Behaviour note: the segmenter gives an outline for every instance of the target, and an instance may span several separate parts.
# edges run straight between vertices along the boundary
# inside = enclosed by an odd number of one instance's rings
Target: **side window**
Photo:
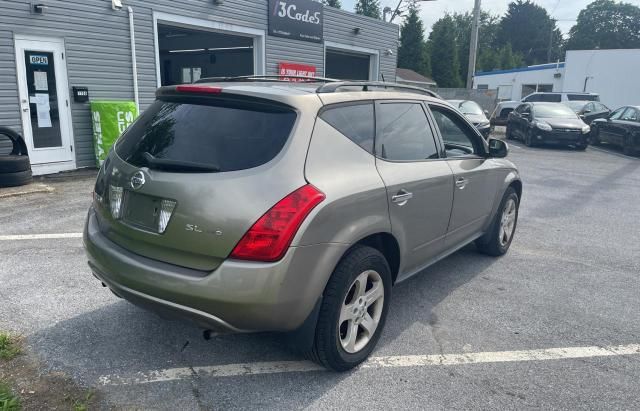
[[[620,119],[626,108],[627,107],[622,107],[613,112],[610,117],[612,120],[616,120]]]
[[[525,104],[521,104],[523,105],[519,105],[515,110],[518,114],[522,114],[524,111],[528,106]]]
[[[327,108],[320,114],[320,118],[328,123],[341,133],[370,153],[373,153],[374,136],[375,132],[375,128],[373,102],[368,103],[353,105],[340,105]]]
[[[584,112],[592,112],[599,111],[596,108],[594,103],[588,103],[584,108]]]
[[[389,160],[406,161],[413,161],[438,158],[438,150],[430,126],[421,103],[380,103],[376,108],[377,129],[376,152],[381,158]]]
[[[535,101],[548,102],[561,102],[561,95],[559,94],[540,94],[539,96],[540,98]]]
[[[621,119],[625,121],[637,121],[638,118],[636,110],[632,108],[627,108]]]
[[[608,107],[601,103],[595,102],[597,103],[593,103],[595,106],[597,111],[601,112],[603,111],[607,111],[609,110]]]
[[[446,149],[447,157],[458,157],[480,153],[477,133],[455,113],[439,106],[433,105],[429,105],[436,123],[440,131]]]

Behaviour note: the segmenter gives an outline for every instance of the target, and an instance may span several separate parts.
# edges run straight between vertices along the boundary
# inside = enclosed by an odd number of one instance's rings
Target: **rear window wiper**
[[[148,165],[154,168],[170,171],[202,172],[219,172],[221,167],[211,164],[206,164],[186,161],[157,158],[148,152],[144,152],[142,155]]]

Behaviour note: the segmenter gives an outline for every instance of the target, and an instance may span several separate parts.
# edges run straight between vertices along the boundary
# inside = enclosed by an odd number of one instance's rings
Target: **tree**
[[[455,37],[458,53],[458,58],[460,70],[460,78],[467,79],[470,40],[473,15],[467,11],[466,13],[454,13],[452,16],[455,28]],[[491,15],[487,12],[481,11],[480,19],[478,48],[479,52],[478,57],[478,62],[484,49],[491,49],[495,46],[498,27],[499,17]],[[481,67],[477,63],[475,67]]]
[[[479,50],[477,61],[477,69],[480,71],[489,71],[502,68],[500,66],[500,57],[498,52],[492,48],[483,48]]]
[[[458,58],[457,49],[455,38],[455,27],[453,19],[449,14],[435,23],[429,36],[429,45],[431,52],[431,71],[433,79],[437,82],[440,87],[461,87],[462,83]]]
[[[627,3],[617,3],[611,0],[596,0],[579,13],[576,25],[571,28],[567,45],[567,49],[593,49],[598,48],[605,49],[640,48],[640,7]]]
[[[423,59],[423,67],[421,71],[418,72],[426,76],[431,77],[432,73],[431,64],[431,52],[430,47],[428,42],[424,42],[423,45],[422,49]]]
[[[342,5],[340,0],[322,0],[322,3],[327,6],[333,7],[339,9],[341,9]]]
[[[425,69],[424,36],[424,29],[423,24],[418,14],[418,9],[415,5],[409,6],[408,14],[401,27],[400,34],[401,37],[398,52],[398,67],[410,69],[422,74],[426,74]]]
[[[518,67],[523,65],[522,56],[513,52],[512,48],[510,43],[507,43],[501,48],[499,53],[500,65],[500,69],[509,69]]]
[[[561,31],[557,28],[556,21],[551,18],[545,9],[528,0],[517,0],[509,4],[507,12],[500,22],[500,26],[497,35],[497,41],[500,46],[510,42],[514,51],[521,54],[524,58],[525,63],[529,65],[551,61],[562,57],[562,44],[563,40]]]
[[[378,19],[381,19],[381,14],[379,0],[358,0],[355,6],[355,10],[356,14],[364,15]]]

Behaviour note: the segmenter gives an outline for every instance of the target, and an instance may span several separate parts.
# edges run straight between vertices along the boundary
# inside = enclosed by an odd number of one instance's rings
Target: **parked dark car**
[[[587,124],[589,124],[596,119],[601,118],[605,118],[610,115],[611,111],[608,107],[603,104],[599,102],[591,101],[568,101],[564,103],[566,105],[576,112],[583,120]]]
[[[592,144],[608,143],[622,147],[624,154],[629,155],[638,155],[640,152],[640,106],[625,106],[616,110],[606,118],[594,120],[592,124],[591,140]]]
[[[487,117],[488,112],[475,102],[470,100],[448,100],[446,101],[456,108],[478,129],[485,139],[488,139],[491,131],[491,126],[488,118]]]
[[[549,144],[571,146],[583,151],[587,147],[590,128],[575,112],[565,105],[560,103],[534,102],[521,104],[509,116],[506,132],[507,139],[517,138],[523,141],[529,147],[539,144]]]

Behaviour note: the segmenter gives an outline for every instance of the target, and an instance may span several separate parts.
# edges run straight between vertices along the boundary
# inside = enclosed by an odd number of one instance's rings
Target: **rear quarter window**
[[[125,133],[119,140],[115,148],[116,152],[123,160],[138,167],[163,168],[162,163],[189,163],[212,167],[221,172],[248,169],[267,163],[279,153],[286,142],[296,120],[296,114],[293,110],[279,106],[226,101],[222,100],[216,102],[159,100],[153,103]],[[149,164],[149,155],[153,156],[160,164]],[[179,167],[171,167],[171,171],[180,171]]]
[[[320,118],[329,124],[342,134],[370,153],[373,153],[375,129],[373,102],[367,102],[363,104],[357,104],[330,106],[321,112]]]

